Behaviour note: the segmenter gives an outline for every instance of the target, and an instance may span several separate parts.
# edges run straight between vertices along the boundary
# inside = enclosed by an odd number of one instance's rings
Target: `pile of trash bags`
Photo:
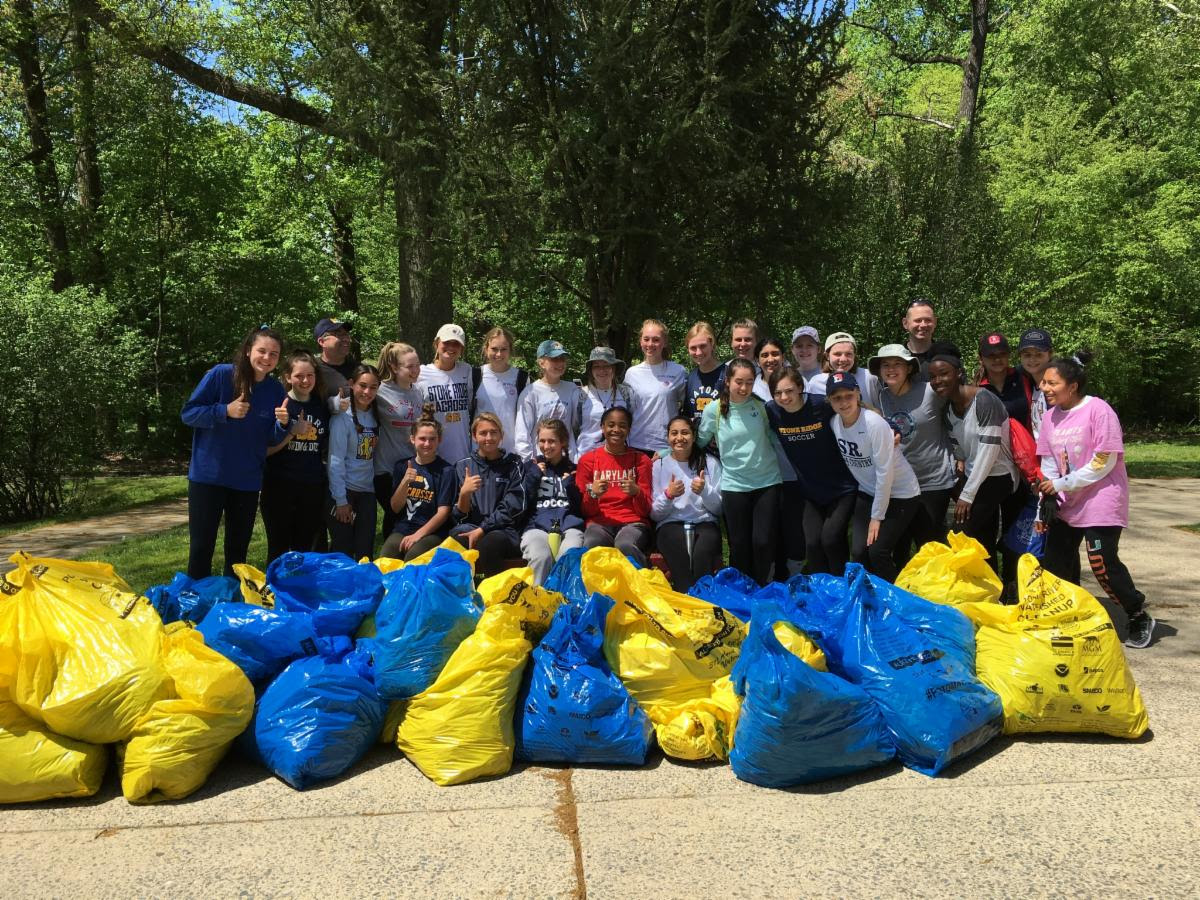
[[[1002,733],[1079,730],[1135,739],[1148,728],[1147,714],[1106,610],[1087,592],[1047,574],[1032,555],[1021,558],[1018,604],[1006,607],[979,543],[954,533],[947,544],[926,544],[892,585],[851,564],[843,577],[800,575],[762,587],[732,568],[698,580],[688,595],[674,592],[661,571],[638,567],[613,548],[567,550],[540,588],[527,567],[476,580],[473,553],[450,540],[414,562],[353,560],[340,554],[286,553],[263,571],[238,565],[235,578],[174,579],[139,596],[107,565],[13,556],[17,569],[0,581],[0,803],[88,796],[98,791],[114,756],[124,794],[131,803],[183,798],[200,788],[232,746],[298,790],[343,775],[378,741],[393,745],[435,784],[448,785],[506,774],[516,759],[548,764],[643,765],[656,743],[669,758],[728,761],[738,779],[777,788],[831,779],[894,762],[933,776]]]

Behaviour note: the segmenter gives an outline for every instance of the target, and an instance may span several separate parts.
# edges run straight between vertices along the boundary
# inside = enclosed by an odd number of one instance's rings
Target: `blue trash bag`
[[[850,604],[844,579],[826,574],[807,575],[800,574],[790,577],[787,582],[772,582],[756,590],[751,599],[754,605],[764,601],[773,603],[785,620],[804,631],[825,653],[832,671],[839,671],[836,664],[841,654],[840,642]]]
[[[1044,556],[1045,549],[1046,533],[1039,533],[1035,528],[1041,498],[1036,494],[1029,499],[1019,515],[1006,532],[1004,536],[1004,546],[1018,554],[1030,553],[1040,560]]]
[[[257,693],[292,660],[318,653],[319,647],[309,615],[264,608],[240,602],[216,604],[197,627],[204,637],[206,645],[219,652],[238,666],[255,687]]]
[[[786,649],[774,634],[775,623],[789,620],[774,598],[755,599],[748,636],[731,674],[735,691],[743,700],[730,756],[731,767],[739,779],[765,787],[782,787],[828,779],[886,763],[895,756],[895,746],[878,704],[861,688],[829,672],[818,671]]]
[[[152,586],[146,591],[145,596],[160,615],[164,625],[181,620],[200,622],[217,603],[240,601],[240,586],[236,579],[224,576],[210,576],[195,581],[182,572],[177,572],[169,584]]]
[[[265,578],[275,594],[276,606],[287,611],[312,614],[314,630],[321,636],[353,635],[367,615],[374,612],[383,592],[382,573],[373,563],[357,563],[344,554],[299,553],[294,551],[283,554],[270,563]]]
[[[388,705],[379,698],[374,684],[370,641],[361,641],[362,647],[353,649],[349,638],[339,636],[326,640],[321,654],[293,661],[269,685],[257,703],[254,717],[243,737],[243,748],[248,744],[257,758],[280,779],[301,790],[318,782],[337,777],[354,765],[378,739]]]
[[[561,554],[557,559],[551,571],[542,586],[546,590],[562,594],[568,604],[582,604],[588,600],[589,594],[584,584],[581,572],[581,561],[586,550],[582,548],[572,548]]]
[[[847,566],[847,589],[854,602],[847,617],[841,665],[848,679],[864,688],[879,705],[895,741],[900,759],[907,767],[934,776],[953,761],[975,751],[1002,730],[1001,699],[976,678],[974,668],[974,635],[971,623],[958,609],[924,600],[870,575],[856,563]]]
[[[755,580],[735,568],[727,567],[712,575],[701,576],[688,591],[689,595],[720,607],[745,622],[749,622],[752,611],[752,597],[761,589]]]
[[[384,595],[375,614],[375,680],[381,696],[389,701],[414,697],[432,684],[457,646],[473,632],[482,612],[482,602],[474,589],[470,564],[460,554],[438,548],[428,564],[405,566],[384,577]]]
[[[652,743],[653,725],[606,662],[603,651],[605,621],[615,602],[602,594],[593,594],[581,604],[568,603],[560,606],[540,644],[535,648],[518,700],[516,757],[537,762],[643,765]]]

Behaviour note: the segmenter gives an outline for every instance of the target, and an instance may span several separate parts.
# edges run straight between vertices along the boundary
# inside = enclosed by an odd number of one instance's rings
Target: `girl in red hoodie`
[[[651,510],[652,470],[650,458],[640,451],[628,448],[627,441],[632,423],[632,413],[626,408],[614,407],[605,411],[601,419],[602,445],[585,453],[580,459],[576,472],[576,482],[582,497],[582,510],[585,521],[584,546],[588,549],[601,546],[613,546],[644,567],[652,536]]]

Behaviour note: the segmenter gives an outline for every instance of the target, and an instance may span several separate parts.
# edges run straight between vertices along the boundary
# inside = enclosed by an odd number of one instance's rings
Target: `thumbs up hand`
[[[636,477],[636,471],[630,468],[621,483],[621,490],[629,496],[635,496],[640,490]]]
[[[679,480],[673,472],[671,478],[665,490],[667,497],[673,499],[677,498],[683,494],[685,489],[684,484],[681,480]]]
[[[469,463],[464,467],[464,481],[459,495],[469,496],[475,492],[481,487],[482,479],[479,475],[472,475]]]
[[[239,397],[232,401],[227,406],[227,417],[233,419],[242,419],[248,414],[250,406],[248,399],[244,392]]]
[[[344,385],[339,389],[338,398],[338,404],[340,411],[344,412],[349,410],[351,402],[349,387]]]
[[[295,417],[291,420],[290,430],[294,434],[300,435],[307,434],[312,426],[312,419],[306,413],[302,412],[299,416]]]
[[[699,494],[703,491],[705,484],[706,472],[706,468],[701,468],[698,475],[692,479],[691,485],[692,493]]]
[[[594,473],[592,483],[589,488],[589,491],[594,498],[598,499],[608,490],[608,481],[602,478],[598,469]]]
[[[409,488],[419,475],[413,464],[413,461],[410,459],[406,470],[400,482],[399,488],[403,490],[406,497]]]
[[[288,401],[288,395],[285,393],[280,405],[275,410],[275,417],[278,423],[282,426],[287,426],[289,422]]]

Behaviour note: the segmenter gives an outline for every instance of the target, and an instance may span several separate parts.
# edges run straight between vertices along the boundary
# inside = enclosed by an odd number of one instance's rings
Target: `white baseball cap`
[[[447,342],[454,341],[465,347],[466,345],[466,339],[464,330],[459,326],[455,324],[448,323],[443,325],[438,331],[435,338],[440,342]]]

